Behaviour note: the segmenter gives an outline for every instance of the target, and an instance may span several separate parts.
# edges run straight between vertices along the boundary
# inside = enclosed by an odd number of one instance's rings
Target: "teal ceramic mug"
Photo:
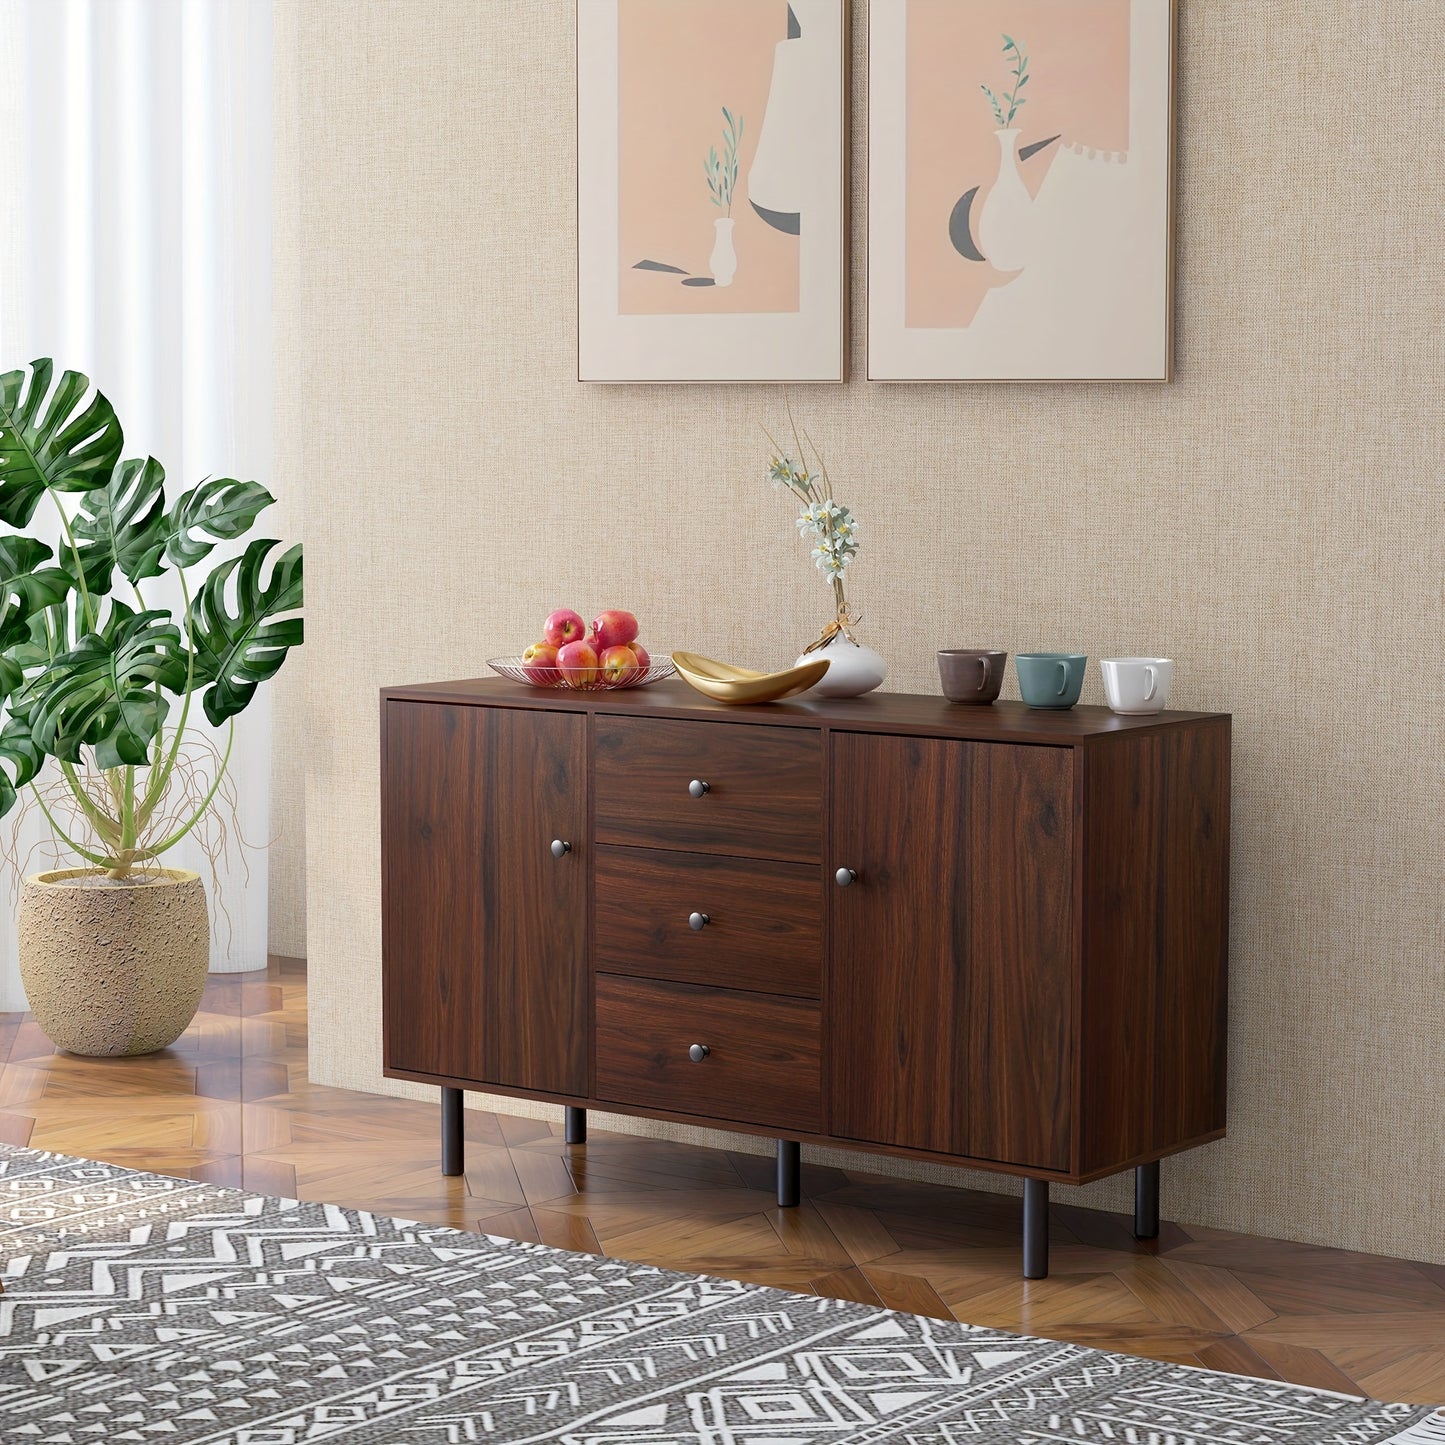
[[[1078,701],[1086,672],[1087,654],[1042,653],[1018,654],[1015,662],[1022,700],[1032,708],[1062,710],[1072,708]]]

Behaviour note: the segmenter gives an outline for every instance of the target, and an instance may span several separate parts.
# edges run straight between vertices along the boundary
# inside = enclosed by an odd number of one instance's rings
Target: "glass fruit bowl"
[[[592,691],[613,690],[642,686],[674,676],[677,671],[670,660],[655,661],[644,667],[635,668],[627,677],[611,681],[598,669],[570,669],[554,665],[528,664],[520,657],[489,659],[486,665],[504,678],[526,685],[546,689],[567,689]],[[584,678],[584,672],[591,672],[591,678]]]

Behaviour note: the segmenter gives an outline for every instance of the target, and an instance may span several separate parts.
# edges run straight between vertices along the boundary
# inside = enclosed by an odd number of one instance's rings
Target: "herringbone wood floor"
[[[771,1160],[594,1131],[586,1148],[568,1149],[556,1128],[534,1120],[468,1112],[468,1173],[450,1180],[439,1174],[437,1106],[321,1087],[307,1080],[305,968],[279,959],[264,973],[215,978],[193,1026],[170,1051],[134,1060],[89,1060],[57,1053],[26,1015],[0,1015],[0,1140],[281,1195],[322,1200],[565,1247],[740,1278],[1175,1361],[1392,1399],[1445,1404],[1445,1268],[1168,1224],[1155,1244],[1136,1243],[1126,1218],[1054,1204],[1050,1279],[1026,1284],[1020,1277],[1018,1200],[805,1165],[800,1209],[773,1207]]]

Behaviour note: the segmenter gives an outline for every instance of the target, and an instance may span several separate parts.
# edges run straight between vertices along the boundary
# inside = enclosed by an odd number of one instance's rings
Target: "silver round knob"
[[[562,858],[572,850],[572,845],[568,842],[561,839],[554,839],[550,845],[550,850],[553,857],[558,859]]]
[[[689,917],[689,926],[694,931],[700,931],[710,923],[710,915],[704,913],[693,911]]]
[[[691,1061],[695,1063],[701,1063],[709,1056],[710,1050],[708,1046],[700,1044],[693,1044],[689,1049],[688,1053]]]
[[[835,880],[838,886],[847,887],[857,881],[858,877],[857,871],[849,868],[839,868],[835,874]]]
[[[706,782],[699,779],[693,779],[688,786],[688,790],[691,796],[696,799],[700,799],[710,791],[710,785]]]

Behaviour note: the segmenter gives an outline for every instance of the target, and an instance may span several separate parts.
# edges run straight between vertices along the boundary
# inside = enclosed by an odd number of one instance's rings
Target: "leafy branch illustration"
[[[711,146],[704,166],[713,205],[731,216],[731,208],[739,173],[738,155],[744,131],[744,122],[742,116],[736,116],[726,107],[722,107],[724,152],[720,158],[715,145]]]
[[[1001,101],[990,87],[985,84],[979,87],[987,98],[1000,128],[1010,128],[1017,113],[1027,101],[1020,94],[1029,81],[1028,56],[1024,49],[1012,38],[1005,33],[1003,51],[1004,56],[1013,55],[1014,67],[1011,73],[1014,83],[1013,90]]]

